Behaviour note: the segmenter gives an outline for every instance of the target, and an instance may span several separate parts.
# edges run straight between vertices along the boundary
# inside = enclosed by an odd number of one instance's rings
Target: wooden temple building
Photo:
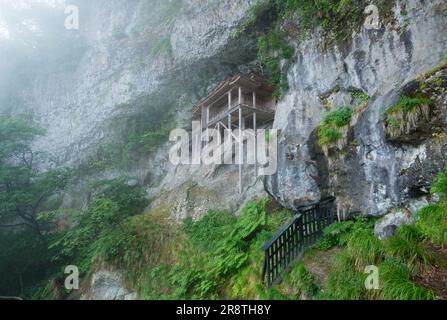
[[[246,75],[238,74],[230,77],[219,84],[210,94],[199,101],[193,108],[193,120],[201,121],[202,129],[224,127],[230,129],[241,128],[239,129],[251,128],[256,130],[257,126],[270,122],[274,119],[276,104],[276,100],[272,97],[275,87],[270,85],[268,81],[254,73]]]
[[[268,81],[255,73],[253,72],[245,75],[239,74],[229,77],[223,81],[205,97],[198,102],[193,108],[193,120],[201,122],[202,132],[204,132],[208,129],[217,129],[220,133],[225,129],[239,129],[243,130],[248,129],[252,129],[256,132],[257,128],[264,128],[273,122],[276,110],[276,99],[272,96],[275,89]],[[239,164],[239,187],[241,193],[242,191],[242,164]],[[239,154],[242,154],[243,145],[240,143],[240,150]],[[238,141],[242,141],[241,136]],[[257,175],[256,164],[255,169]]]

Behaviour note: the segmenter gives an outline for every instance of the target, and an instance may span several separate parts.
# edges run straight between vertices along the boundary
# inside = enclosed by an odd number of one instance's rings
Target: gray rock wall
[[[352,43],[343,47],[334,47],[327,50],[320,49],[320,39],[316,37],[298,46],[295,62],[288,72],[290,90],[278,106],[275,127],[282,130],[278,174],[266,180],[268,191],[288,207],[295,207],[310,200],[316,200],[329,194],[337,196],[340,215],[345,216],[357,212],[374,215],[384,214],[392,207],[404,205],[412,195],[407,190],[430,184],[434,174],[446,164],[446,139],[428,139],[418,146],[404,145],[392,145],[385,140],[381,117],[383,111],[397,101],[406,83],[440,64],[441,58],[447,47],[447,20],[444,13],[447,7],[446,1],[405,1],[407,14],[402,17],[399,5],[395,6],[396,26],[373,30],[362,29],[359,33],[353,34]],[[332,157],[328,157],[316,142],[316,130],[327,110],[319,97],[329,92],[328,101],[331,108],[345,104],[336,87],[346,92],[350,87],[361,90],[371,97],[367,108],[356,116],[347,135],[350,145],[338,148]],[[446,109],[445,95],[437,101],[441,109]],[[413,170],[412,177],[404,173]]]
[[[266,190],[286,206],[292,208],[328,195],[336,194],[341,217],[360,211],[372,215],[383,214],[393,207],[405,205],[412,198],[424,196],[423,190],[445,163],[445,139],[426,139],[417,145],[394,144],[387,141],[383,130],[382,111],[396,102],[406,84],[419,75],[438,65],[447,47],[446,1],[407,0],[398,2],[405,4],[405,13],[399,3],[395,7],[395,26],[387,25],[379,30],[362,30],[353,34],[351,42],[327,47],[316,31],[310,40],[299,42],[293,61],[286,65],[290,89],[279,103],[274,126],[281,130],[277,175],[266,178]],[[75,166],[81,164],[98,145],[106,142],[113,132],[113,120],[141,112],[141,100],[160,108],[175,105],[178,126],[188,126],[191,104],[204,95],[230,72],[247,69],[256,59],[256,37],[244,37],[236,39],[232,36],[249,16],[249,7],[256,1],[236,0],[209,1],[185,0],[179,8],[168,7],[171,1],[152,0],[149,7],[142,7],[143,1],[100,0],[89,3],[88,16],[82,17],[80,34],[86,39],[88,47],[76,69],[68,72],[53,72],[35,79],[28,90],[23,91],[24,105],[18,106],[15,112],[32,112],[48,134],[36,142],[35,148],[47,154],[62,165]],[[113,178],[124,174],[135,178],[146,187],[149,196],[155,198],[155,204],[176,203],[172,212],[178,219],[189,215],[200,216],[208,207],[235,211],[248,198],[263,194],[261,183],[248,174],[244,179],[245,190],[242,196],[237,193],[236,168],[212,168],[174,167],[167,162],[169,143],[150,156],[139,159],[126,169],[112,168],[84,178],[65,196],[64,207],[83,207],[89,198],[82,192],[90,179]],[[348,91],[353,88],[368,94],[371,98],[366,108],[356,114],[343,142],[331,155],[317,144],[316,130],[328,108],[356,103]],[[441,111],[445,109],[445,95],[438,98]],[[164,47],[157,52],[162,41]]]

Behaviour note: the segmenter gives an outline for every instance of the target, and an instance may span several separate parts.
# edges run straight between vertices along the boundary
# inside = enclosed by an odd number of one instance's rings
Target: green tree
[[[66,170],[50,170],[41,173],[36,169],[39,155],[34,152],[30,146],[33,140],[44,133],[32,120],[30,116],[18,116],[16,117],[0,117],[0,228],[29,228],[37,234],[40,240],[44,242],[44,231],[39,221],[38,216],[44,205],[49,198],[62,190],[66,183],[68,175]]]

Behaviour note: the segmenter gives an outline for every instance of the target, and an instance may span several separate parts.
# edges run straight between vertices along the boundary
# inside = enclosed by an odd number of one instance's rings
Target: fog
[[[64,0],[0,0],[0,113],[11,113],[20,101],[17,102],[18,92],[26,91],[28,86],[39,76],[44,76],[50,72],[57,72],[79,61],[82,56],[82,48],[86,48],[82,38],[82,32],[68,30],[65,26],[66,15],[65,10],[67,5]],[[82,5],[83,0],[69,2],[71,4]]]

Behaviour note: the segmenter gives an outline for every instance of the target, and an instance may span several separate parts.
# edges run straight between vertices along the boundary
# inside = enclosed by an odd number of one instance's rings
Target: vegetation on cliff
[[[258,37],[258,56],[263,73],[278,87],[275,96],[279,98],[288,88],[288,83],[284,68],[284,63],[292,60],[295,48],[304,40],[317,33],[321,33],[321,38],[325,47],[335,43],[342,45],[352,40],[352,32],[358,31],[365,21],[366,15],[364,11],[368,5],[373,4],[381,8],[382,19],[383,23],[393,23],[392,8],[395,2],[383,0],[367,1],[342,0],[344,1],[320,0],[316,1],[310,0],[259,0],[251,8],[247,19],[236,32],[235,37],[239,36],[245,32],[251,32],[255,30]]]
[[[0,190],[3,199],[1,210],[2,224],[16,214],[17,210],[25,210],[24,203],[29,203],[39,228],[24,219],[22,227],[13,232],[1,233],[0,270],[9,277],[3,277],[0,286],[6,294],[38,299],[67,298],[72,294],[62,289],[64,265],[75,265],[79,267],[85,288],[91,275],[104,266],[124,271],[127,287],[145,299],[337,299],[433,299],[444,296],[445,292],[436,287],[428,274],[443,274],[445,262],[440,254],[447,243],[447,169],[436,176],[431,191],[440,196],[440,201],[419,210],[413,218],[413,224],[401,226],[393,237],[380,242],[373,234],[374,221],[359,219],[337,223],[327,228],[324,237],[315,248],[310,250],[280,284],[268,289],[262,284],[261,273],[263,253],[259,248],[291,217],[291,213],[267,199],[246,203],[237,217],[225,212],[211,211],[198,221],[187,219],[180,224],[172,220],[168,207],[159,207],[143,214],[148,203],[142,189],[128,186],[125,179],[99,182],[92,186],[92,198],[86,210],[52,210],[59,206],[49,200],[61,187],[53,183],[51,191],[46,187],[50,180],[42,179],[39,174],[32,175],[23,161],[24,150],[40,130],[27,120],[20,119],[1,119],[0,134],[7,138],[2,146],[0,167],[2,186]],[[380,289],[366,290],[364,284],[365,280],[364,267],[375,264],[379,269]],[[322,274],[314,271],[309,263],[318,255],[331,257],[330,268]],[[343,125],[350,119],[348,111],[328,114],[327,121],[334,125]],[[10,184],[11,180],[24,181],[24,185]],[[38,197],[31,191],[40,192]],[[15,225],[22,220],[13,220]],[[14,204],[13,199],[22,201]]]

